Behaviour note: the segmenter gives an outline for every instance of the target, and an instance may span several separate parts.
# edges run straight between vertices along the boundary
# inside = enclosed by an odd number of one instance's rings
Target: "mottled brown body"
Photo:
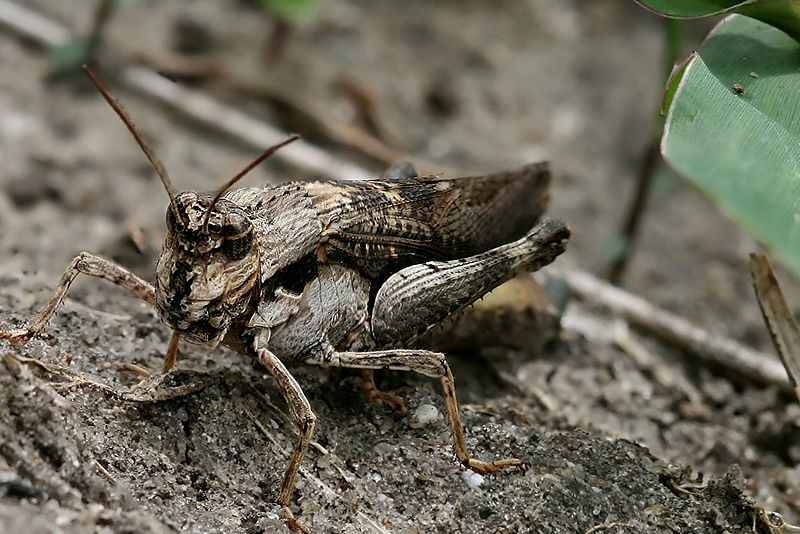
[[[300,463],[311,440],[316,418],[304,393],[283,363],[287,360],[361,369],[371,398],[400,404],[394,397],[376,391],[369,372],[374,369],[409,370],[440,379],[456,454],[462,466],[488,475],[503,467],[525,467],[518,458],[483,462],[468,454],[459,415],[452,375],[443,354],[413,347],[419,335],[457,313],[514,275],[543,267],[564,251],[570,230],[560,221],[549,220],[536,224],[548,201],[549,173],[546,164],[529,165],[512,171],[466,178],[417,177],[409,166],[392,178],[362,182],[326,181],[224,191],[253,166],[294,137],[268,150],[214,195],[189,192],[176,195],[162,165],[118,105],[85,69],[133,134],[164,183],[171,201],[167,213],[167,234],[156,269],[154,286],[109,260],[84,252],[73,258],[47,305],[26,328],[0,331],[0,338],[19,343],[40,334],[79,273],[103,278],[155,306],[173,332],[165,364],[166,372],[175,361],[179,338],[214,348],[220,343],[255,358],[275,377],[301,433],[277,495],[290,528],[306,530],[288,508]]]
[[[547,202],[549,175],[546,165],[536,164],[507,172],[469,178],[407,177],[361,182],[328,181],[234,190],[212,207],[210,198],[188,193],[177,196],[177,216],[168,209],[168,234],[157,269],[156,300],[163,319],[181,336],[213,347],[220,342],[258,359],[276,378],[301,429],[301,438],[279,492],[279,501],[287,507],[299,464],[313,432],[314,416],[305,395],[280,361],[299,361],[326,366],[410,370],[441,379],[457,457],[464,466],[488,474],[503,466],[523,466],[517,459],[487,463],[470,458],[464,441],[451,374],[443,354],[411,348],[418,337],[515,275],[545,266],[563,251],[570,232],[560,221],[548,220],[534,227]],[[392,401],[372,386],[366,387],[373,398]],[[207,216],[209,223],[204,235],[202,222]],[[286,508],[291,525],[299,526]]]
[[[469,257],[518,238],[533,226],[546,205],[549,176],[545,165],[536,164],[513,171],[474,178],[444,179],[434,177],[352,182],[291,183],[274,187],[241,189],[228,192],[211,210],[207,235],[202,235],[203,220],[212,196],[188,192],[177,196],[177,217],[170,208],[167,214],[168,234],[157,265],[156,294],[158,307],[165,321],[186,339],[214,347],[220,342],[241,350],[241,332],[267,328],[277,332],[306,316],[299,311],[316,307],[308,302],[311,293],[346,295],[344,300],[359,304],[336,312],[360,320],[347,332],[325,332],[335,349],[373,348],[411,341],[409,337],[384,336],[379,340],[369,340],[367,305],[384,285],[382,295],[390,293],[395,284],[383,285],[391,275],[407,267],[430,260],[451,260]],[[466,284],[474,287],[467,293],[482,296],[498,283],[485,273],[488,263]],[[297,359],[305,356],[302,344],[280,352],[279,357]],[[431,318],[419,321],[412,338],[442,319]],[[332,329],[340,324],[317,307],[318,323],[326,322]],[[441,307],[448,316],[472,302]],[[225,336],[234,323],[235,336]],[[433,292],[440,284],[430,283]],[[311,332],[297,332],[306,338]]]

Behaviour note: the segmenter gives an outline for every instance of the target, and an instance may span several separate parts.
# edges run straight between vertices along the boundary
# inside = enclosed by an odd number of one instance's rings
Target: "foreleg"
[[[40,334],[53,314],[61,303],[71,284],[78,274],[83,274],[103,279],[129,292],[155,307],[155,291],[152,285],[126,269],[110,260],[85,252],[81,252],[71,262],[63,274],[53,294],[47,303],[37,316],[26,328],[6,330],[0,330],[0,340],[5,339],[13,343],[27,341]]]
[[[270,373],[276,381],[289,407],[290,413],[300,432],[300,437],[283,478],[278,493],[278,502],[282,507],[287,525],[293,530],[308,532],[307,527],[297,520],[289,508],[289,504],[295,484],[295,479],[306,451],[311,441],[315,424],[316,418],[307,399],[300,386],[281,361],[266,348],[256,348],[258,360]]]

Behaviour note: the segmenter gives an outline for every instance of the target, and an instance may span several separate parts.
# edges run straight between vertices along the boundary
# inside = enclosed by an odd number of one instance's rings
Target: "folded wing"
[[[380,278],[403,267],[424,261],[453,259],[476,254],[523,236],[532,228],[543,212],[549,199],[550,174],[546,162],[524,166],[515,170],[480,176],[450,179],[438,177],[421,177],[359,182],[335,181],[311,183],[305,185],[322,224],[321,252],[332,260],[352,265],[373,278]]]

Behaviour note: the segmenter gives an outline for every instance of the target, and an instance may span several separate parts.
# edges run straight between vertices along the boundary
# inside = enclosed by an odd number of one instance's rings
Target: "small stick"
[[[116,479],[106,468],[99,460],[95,460],[95,464],[98,469],[100,472],[102,474],[111,481],[111,482],[116,483]]]
[[[394,141],[390,144],[359,126],[341,121],[311,102],[302,100],[296,96],[271,85],[238,77],[227,71],[223,65],[211,60],[197,59],[161,51],[138,50],[128,51],[125,55],[131,62],[148,66],[151,70],[167,73],[179,78],[192,78],[215,84],[210,89],[250,97],[277,105],[303,117],[303,122],[308,119],[310,129],[317,130],[337,143],[350,147],[386,165],[410,159],[409,155],[396,147],[401,143]],[[442,170],[438,164],[426,163],[425,166]],[[415,155],[414,160],[420,163],[419,157]]]
[[[772,356],[743,345],[725,337],[713,335],[681,318],[658,307],[637,296],[602,281],[587,272],[577,271],[560,272],[572,291],[583,299],[597,302],[620,314],[632,324],[644,329],[662,339],[680,347],[700,357],[703,361],[730,369],[746,377],[763,384],[774,385],[787,394],[794,395],[794,388],[780,362]]]
[[[95,59],[96,53],[102,41],[102,34],[107,25],[107,23],[115,8],[117,2],[114,0],[101,0],[99,4],[95,9],[94,17],[86,49],[86,53],[85,57],[87,62],[93,63]]]
[[[293,425],[291,418],[283,411],[274,404],[271,401],[267,395],[262,392],[250,382],[248,380],[248,384],[257,397],[261,400],[261,403],[287,427],[291,428]],[[310,447],[318,451],[322,455],[330,454],[329,450],[313,439],[310,443]]]
[[[602,530],[611,529],[615,529],[629,527],[632,529],[636,530],[639,528],[635,525],[630,523],[620,522],[608,522],[599,524],[592,527],[583,534],[593,534]]]
[[[336,142],[355,149],[370,157],[388,165],[398,161],[409,160],[410,156],[357,125],[342,122],[311,102],[306,102],[280,89],[265,84],[228,77],[221,86],[226,90],[266,100],[274,103],[281,107],[285,107],[311,121],[315,128]],[[414,160],[420,162],[419,158],[415,155]],[[438,169],[438,165],[427,164]]]
[[[657,166],[661,160],[659,139],[656,137],[650,141],[641,158],[636,176],[636,187],[632,203],[626,215],[625,220],[619,233],[624,242],[624,247],[621,253],[613,262],[609,268],[607,277],[610,282],[617,285],[624,275],[633,252],[634,245],[642,224],[643,216],[647,206],[648,194],[652,184]]]
[[[133,66],[122,69],[121,80],[129,87],[167,104],[174,109],[215,130],[223,132],[250,146],[260,149],[280,142],[287,137],[286,133],[268,124],[253,118],[243,112],[224,105],[202,93],[181,86],[164,78],[156,73],[142,67]],[[305,169],[326,177],[344,179],[362,179],[374,174],[361,167],[341,160],[304,140],[300,140],[276,154],[276,158],[296,167]]]
[[[782,293],[774,273],[766,256],[752,252],[749,257],[749,263],[755,291],[766,325],[771,335],[775,347],[794,387],[795,396],[800,400],[800,327],[794,317]]]
[[[145,378],[149,378],[153,375],[146,369],[138,365],[131,363],[124,363],[120,368],[121,371],[131,372],[137,375],[141,376]]]
[[[243,112],[224,105],[199,92],[188,89],[170,81],[148,69],[136,66],[121,68],[120,81],[130,88],[167,104],[174,109],[209,127],[222,132],[249,146],[262,150],[266,146],[274,145],[287,137],[286,133],[268,124],[253,118]],[[344,161],[301,139],[278,153],[276,158],[296,167],[330,178],[347,179],[363,179],[375,174],[360,166]],[[0,24],[23,36],[44,46],[57,47],[69,41],[70,33],[65,27],[33,11],[6,0],[0,0]]]
[[[0,0],[0,22],[12,30],[32,40],[36,41],[43,46],[56,47],[65,45],[71,38],[70,31],[62,25],[36,12],[22,6],[17,3],[6,0]]]

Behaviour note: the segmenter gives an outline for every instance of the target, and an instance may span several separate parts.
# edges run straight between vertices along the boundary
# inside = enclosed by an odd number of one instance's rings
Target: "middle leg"
[[[394,395],[379,390],[375,382],[373,369],[361,369],[361,382],[364,393],[371,402],[378,405],[385,403],[394,409],[398,410],[402,414],[407,413],[402,399]]]

